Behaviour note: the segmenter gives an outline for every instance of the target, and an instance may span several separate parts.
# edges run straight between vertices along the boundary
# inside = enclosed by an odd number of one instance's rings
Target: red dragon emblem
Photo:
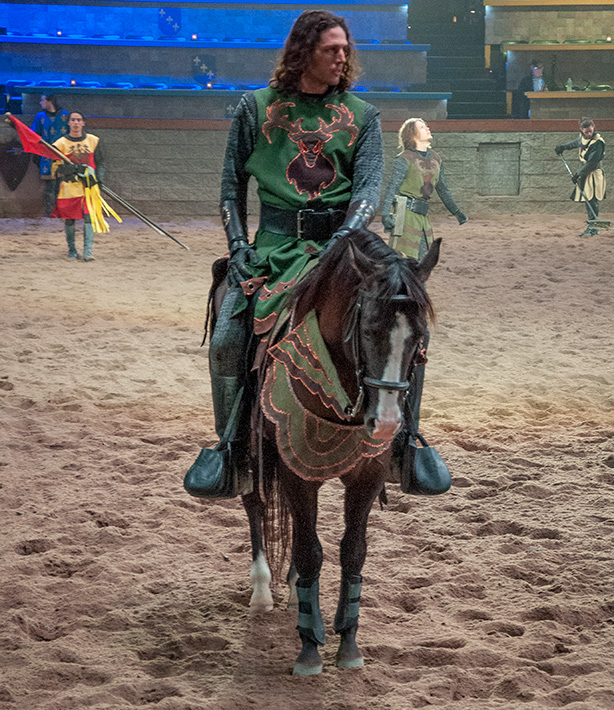
[[[319,128],[313,131],[307,131],[302,128],[302,116],[293,122],[282,112],[285,108],[296,106],[291,102],[283,102],[279,99],[266,109],[267,119],[262,127],[262,132],[271,144],[270,134],[273,127],[288,131],[288,138],[298,146],[299,153],[288,165],[286,171],[287,180],[293,185],[299,194],[307,193],[310,200],[319,197],[323,189],[332,184],[336,177],[336,169],[329,159],[322,153],[323,146],[339,131],[347,131],[350,135],[348,146],[352,145],[359,133],[357,126],[353,123],[354,115],[345,105],[326,104],[326,108],[332,109],[337,115],[330,124],[319,118]]]

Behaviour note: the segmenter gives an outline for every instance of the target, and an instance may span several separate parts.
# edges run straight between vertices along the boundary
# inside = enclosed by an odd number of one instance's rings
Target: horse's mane
[[[423,283],[418,276],[418,261],[405,257],[387,245],[378,234],[366,229],[360,229],[340,238],[320,259],[318,263],[293,289],[290,305],[295,307],[300,316],[315,308],[324,290],[332,283],[340,297],[351,299],[355,297],[364,280],[372,279],[375,283],[374,295],[383,298],[401,294],[410,296],[417,310],[431,320],[434,316],[433,308]]]

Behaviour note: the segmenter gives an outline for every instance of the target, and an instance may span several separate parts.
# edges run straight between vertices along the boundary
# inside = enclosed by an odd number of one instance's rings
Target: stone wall
[[[459,206],[470,215],[581,213],[581,209],[568,200],[572,185],[563,165],[552,149],[557,144],[571,140],[577,135],[571,121],[567,132],[505,132],[501,131],[447,132],[433,130],[435,137],[433,147],[443,156],[448,184]],[[227,135],[227,130],[182,130],[103,128],[92,127],[92,131],[102,138],[105,148],[108,186],[153,219],[164,221],[201,219],[206,216],[217,215],[221,172]],[[41,192],[34,165],[15,192],[10,192],[0,177],[0,217],[36,217],[42,214]],[[396,153],[396,131],[385,131],[386,181]],[[250,196],[250,214],[258,215],[257,197],[252,185]],[[10,128],[1,127],[0,144],[5,143],[14,135]],[[446,212],[436,196],[432,201],[432,211],[437,214]],[[613,145],[614,131],[602,131],[606,142]],[[568,162],[575,167],[578,159],[573,153],[567,153]],[[608,211],[610,205],[606,200],[603,211]]]
[[[614,10],[607,8],[588,8],[579,6],[566,8],[556,7],[487,7],[485,18],[485,44],[497,44],[508,41],[517,41],[554,40],[561,42],[569,39],[594,41],[612,33],[614,22]]]

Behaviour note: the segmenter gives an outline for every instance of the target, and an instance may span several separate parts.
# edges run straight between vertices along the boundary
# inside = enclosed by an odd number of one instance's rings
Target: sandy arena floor
[[[363,671],[338,671],[333,664],[337,643],[331,628],[338,590],[337,544],[341,533],[340,484],[328,483],[322,495],[320,527],[325,559],[320,588],[328,635],[322,676],[296,680],[289,675],[299,646],[295,612],[285,609],[285,589],[276,589],[277,608],[262,619],[248,616],[249,533],[239,500],[200,503],[183,492],[182,477],[202,446],[214,440],[205,348],[200,347],[211,261],[225,249],[217,221],[164,225],[169,232],[192,247],[187,252],[132,219],[96,240],[94,263],[69,262],[59,220],[0,220],[1,337],[0,342],[0,519],[0,708],[8,710],[244,710],[401,710],[426,707],[459,710],[612,710],[614,706],[614,433],[613,310],[614,230],[590,239],[578,239],[582,218],[538,216],[472,219],[461,228],[454,219],[437,218],[434,231],[444,238],[441,260],[428,285],[439,317],[432,335],[421,429],[449,462],[455,483],[448,494],[433,499],[405,496],[389,485],[390,506],[372,511],[359,637],[367,661]]]

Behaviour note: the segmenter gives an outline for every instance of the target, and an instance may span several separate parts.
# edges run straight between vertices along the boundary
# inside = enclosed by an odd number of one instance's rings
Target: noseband
[[[354,361],[358,390],[358,395],[355,405],[346,407],[346,413],[353,418],[360,410],[364,401],[365,387],[392,392],[396,391],[407,393],[410,386],[411,374],[420,357],[420,343],[417,344],[410,363],[408,379],[401,381],[390,381],[364,376],[364,369],[360,338],[360,327],[363,301],[366,299],[384,301],[388,303],[406,303],[413,299],[408,295],[378,296],[364,290],[360,290],[344,336],[344,342],[348,348]]]

